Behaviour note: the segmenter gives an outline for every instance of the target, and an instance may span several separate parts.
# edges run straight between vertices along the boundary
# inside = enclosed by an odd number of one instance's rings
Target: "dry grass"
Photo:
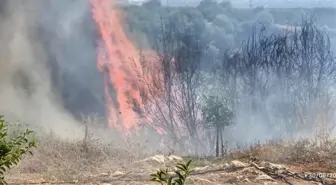
[[[117,138],[115,133],[108,133],[113,136],[110,141],[103,139],[97,139],[107,132],[106,129],[99,128],[91,125],[86,127],[86,131],[83,134],[82,139],[64,139],[57,136],[52,132],[47,132],[40,128],[38,130],[34,138],[37,142],[38,147],[33,152],[34,156],[25,156],[20,165],[9,172],[9,179],[15,181],[26,180],[23,174],[30,176],[34,175],[43,181],[70,181],[83,179],[94,175],[113,172],[122,168],[125,168],[125,165],[141,157],[140,152],[135,152],[135,150],[141,151],[136,144],[132,144],[132,148],[126,146],[131,145],[128,140],[121,141],[121,138]],[[27,125],[15,125],[15,128],[11,127],[11,133],[16,133],[21,131]],[[117,142],[112,142],[113,138],[119,141]],[[20,173],[20,177],[16,176]],[[98,137],[97,133],[101,134]]]
[[[36,181],[68,181],[88,179],[93,176],[106,173],[113,173],[117,171],[132,171],[133,167],[138,169],[143,168],[146,173],[151,170],[154,166],[137,166],[134,162],[145,158],[146,156],[143,152],[143,146],[131,139],[123,139],[120,137],[116,137],[116,133],[107,133],[107,135],[113,135],[109,141],[105,139],[96,139],[101,138],[106,129],[101,130],[100,128],[88,126],[87,132],[84,132],[82,139],[72,140],[61,139],[54,134],[48,132],[38,131],[39,135],[34,136],[38,143],[38,147],[34,151],[34,156],[25,156],[20,165],[9,172],[9,179],[13,182],[23,181],[28,180],[24,174],[39,180]],[[186,160],[190,158],[194,160],[193,166],[206,166],[210,164],[222,164],[235,159],[243,161],[254,159],[262,161],[267,161],[272,163],[285,164],[298,171],[313,172],[332,172],[336,167],[336,141],[328,137],[311,140],[312,139],[302,139],[290,141],[279,140],[277,141],[271,141],[265,144],[256,144],[247,149],[238,149],[231,151],[228,155],[218,158],[209,157],[205,158],[185,157]],[[25,128],[21,125],[20,127],[15,126],[14,132],[19,132],[19,128]],[[155,149],[152,154],[149,152],[147,156],[155,153]],[[16,176],[20,173],[20,177]]]
[[[202,166],[210,164],[222,164],[229,161],[234,160],[238,160],[246,162],[252,160],[267,161],[272,163],[283,164],[290,166],[298,171],[313,172],[336,172],[336,140],[329,138],[319,138],[315,139],[301,139],[290,141],[281,140],[275,141],[270,141],[264,144],[256,144],[251,146],[247,149],[237,149],[233,150],[228,154],[222,157],[216,158],[200,158],[190,157],[195,161],[196,166]]]

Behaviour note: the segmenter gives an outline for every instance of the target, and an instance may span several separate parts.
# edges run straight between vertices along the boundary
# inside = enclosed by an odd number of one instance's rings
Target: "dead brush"
[[[303,138],[287,141],[289,140],[273,140],[266,142],[263,144],[257,143],[249,147],[244,149],[242,148],[231,151],[226,157],[231,159],[246,160],[256,159],[262,161],[266,161],[274,163],[293,165],[303,165],[308,167],[312,167],[316,166],[323,167],[325,170],[330,169],[335,169],[336,165],[336,153],[334,149],[336,146],[336,140],[329,137],[320,138],[322,137],[313,139],[309,138]]]
[[[124,161],[132,158],[129,152],[123,150],[107,140],[101,141],[96,134],[106,132],[106,129],[101,128],[94,118],[87,118],[84,126],[82,127],[83,131],[83,137],[75,139],[66,139],[58,137],[54,132],[49,132],[42,129],[39,130],[35,137],[38,145],[38,147],[33,151],[35,155],[22,161],[20,166],[15,169],[12,174],[18,173],[25,174],[38,174],[46,181],[69,181],[81,179],[90,175],[103,173],[118,169],[123,165]]]

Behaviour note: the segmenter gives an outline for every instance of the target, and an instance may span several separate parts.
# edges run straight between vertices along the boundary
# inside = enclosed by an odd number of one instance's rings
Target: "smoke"
[[[48,48],[50,69],[51,67],[53,86],[59,91],[64,103],[64,106],[78,118],[82,114],[86,115],[95,112],[102,114],[105,112],[105,107],[103,89],[103,79],[100,72],[97,70],[96,53],[96,45],[97,33],[95,29],[95,23],[92,18],[91,9],[89,1],[79,1],[81,0],[71,1],[62,0],[60,1],[47,1],[46,5],[42,9],[44,10],[42,14],[44,17],[40,24],[44,45]]]
[[[101,77],[96,69],[95,52],[95,35],[93,24],[89,24],[90,8],[88,2],[79,0],[72,1],[64,0],[49,1],[37,0],[26,1],[22,0],[13,1],[3,0],[0,4],[0,36],[1,40],[0,51],[0,100],[1,104],[0,111],[10,121],[17,120],[50,128],[57,133],[63,136],[70,136],[80,134],[78,118],[81,113],[95,112],[104,113],[104,98],[102,94]],[[87,26],[85,30],[83,24]]]
[[[80,135],[80,121],[81,114],[86,115],[95,112],[105,115],[104,87],[102,74],[97,69],[97,61],[96,41],[98,37],[95,23],[92,17],[90,4],[89,0],[0,0],[0,36],[1,40],[0,51],[0,103],[0,113],[5,115],[10,122],[18,120],[32,124],[41,125],[51,129],[62,136]],[[269,112],[278,113],[267,109],[280,103],[286,103],[275,94],[284,92],[279,91],[265,98],[260,97],[259,102],[264,102],[260,107],[265,108],[258,111],[250,112],[244,108],[239,109],[237,116],[240,122],[226,130],[225,139],[235,142],[251,144],[256,140],[263,140],[281,138],[285,132],[295,132],[287,128],[274,126],[273,122],[281,122],[281,119],[273,117],[267,120]],[[152,138],[155,134],[150,130],[147,135]],[[248,36],[244,31],[241,35]],[[251,97],[246,97],[246,102]],[[113,93],[112,97],[116,99]]]

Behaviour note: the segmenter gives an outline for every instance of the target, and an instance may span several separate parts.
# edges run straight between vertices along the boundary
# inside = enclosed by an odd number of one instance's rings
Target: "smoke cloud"
[[[45,126],[52,129],[63,136],[80,135],[80,122],[81,114],[87,115],[93,113],[105,114],[104,87],[102,74],[97,69],[97,62],[96,41],[98,37],[94,21],[92,20],[91,9],[89,0],[0,0],[0,36],[1,40],[0,51],[0,103],[0,113],[5,115],[10,122],[18,120],[32,124]],[[243,109],[238,113],[239,123],[227,129],[225,134],[229,141],[252,144],[256,140],[266,140],[270,138],[281,138],[285,132],[290,132],[284,127],[277,128],[265,119],[270,111],[262,109],[258,114]],[[262,99],[265,109],[283,101],[275,95]],[[231,26],[239,27],[242,37],[248,37],[250,33],[243,32],[245,25],[250,26],[248,21],[240,24],[232,21]],[[325,24],[330,23],[330,18],[326,15],[317,21]],[[335,27],[328,24],[329,31],[335,33]],[[333,44],[336,42],[335,35],[331,35]],[[217,18],[225,23],[225,16]],[[232,38],[228,38],[228,41],[237,42]],[[207,21],[204,25],[211,25]],[[272,123],[278,120],[272,119]],[[214,34],[217,29],[213,28]],[[232,34],[227,35],[233,38]],[[150,137],[155,134],[150,133]]]
[[[58,133],[66,134],[70,136],[77,134],[80,115],[92,112],[98,112],[104,114],[104,99],[100,73],[96,70],[95,32],[93,24],[90,19],[90,5],[88,1],[77,0],[73,1],[63,0],[50,1],[36,0],[27,1],[21,0],[1,0],[0,5],[0,36],[1,40],[0,51],[0,100],[1,104],[0,111],[10,121],[18,120],[32,124],[42,125],[51,128]]]

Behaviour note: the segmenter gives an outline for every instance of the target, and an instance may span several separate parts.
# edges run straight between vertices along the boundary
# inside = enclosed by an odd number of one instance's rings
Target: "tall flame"
[[[97,61],[99,70],[104,73],[104,82],[106,103],[109,121],[109,125],[112,127],[118,127],[122,126],[124,129],[128,130],[136,126],[136,114],[129,105],[128,102],[129,96],[139,102],[141,102],[140,94],[134,80],[135,76],[134,67],[132,60],[138,65],[139,58],[137,49],[125,34],[121,21],[122,15],[120,10],[116,8],[114,2],[111,0],[91,0],[93,16],[102,39],[99,48]],[[112,85],[117,95],[117,102],[115,104],[108,86]],[[122,123],[124,125],[118,125],[118,123]],[[139,65],[136,69],[140,69]]]

